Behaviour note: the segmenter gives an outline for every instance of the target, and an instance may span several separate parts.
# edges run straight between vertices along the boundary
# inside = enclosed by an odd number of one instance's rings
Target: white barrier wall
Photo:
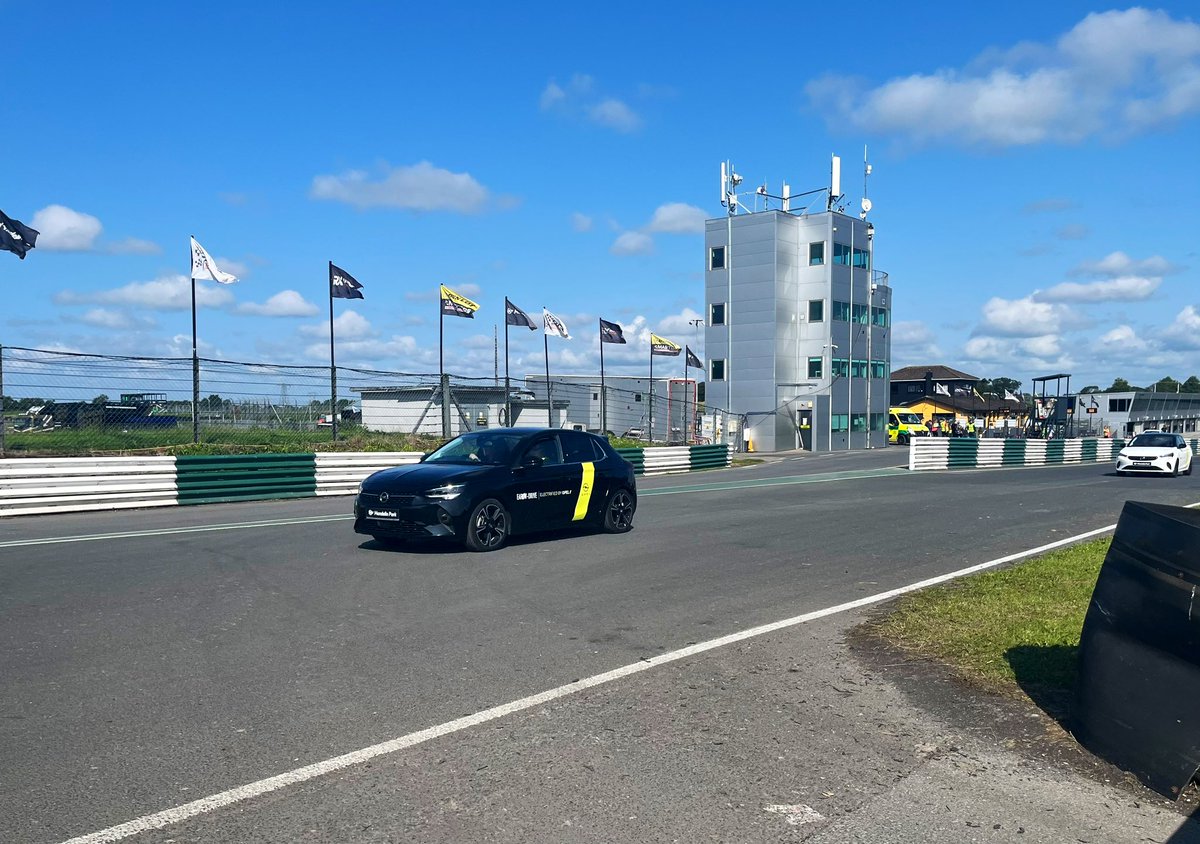
[[[317,452],[316,457],[316,496],[355,494],[360,482],[374,472],[391,467],[419,463],[423,452],[367,452],[359,453]]]
[[[128,457],[0,459],[0,516],[176,505],[177,494],[175,457]]]
[[[644,459],[644,475],[652,475],[689,472],[691,467],[691,449],[687,446],[677,446],[673,447],[662,447],[646,448],[643,453]]]

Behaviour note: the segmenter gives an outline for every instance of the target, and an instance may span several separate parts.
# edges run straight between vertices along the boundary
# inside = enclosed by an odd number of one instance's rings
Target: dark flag
[[[469,318],[474,318],[474,314],[480,307],[477,303],[451,290],[444,285],[440,285],[441,309],[441,314]]]
[[[10,251],[16,254],[23,260],[28,251],[35,247],[39,232],[14,219],[9,217],[0,210],[0,250]]]
[[[686,349],[686,367],[704,369],[703,364],[688,346]]]
[[[658,336],[652,333],[650,339],[652,355],[667,356],[678,356],[682,350],[680,346],[672,341]]]
[[[532,330],[537,330],[537,325],[528,314],[505,298],[506,316],[506,325],[518,325],[525,326]]]
[[[621,326],[619,324],[607,321],[601,318],[599,321],[600,327],[600,338],[602,343],[622,344],[626,343]]]
[[[353,276],[335,265],[329,264],[330,280],[330,296],[334,298],[357,299],[363,299],[362,286]]]

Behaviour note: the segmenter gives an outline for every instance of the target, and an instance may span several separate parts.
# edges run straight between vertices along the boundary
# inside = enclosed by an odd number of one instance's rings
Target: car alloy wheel
[[[628,532],[632,527],[635,505],[632,495],[625,489],[618,489],[610,497],[605,510],[604,523],[604,529],[611,533],[621,533]]]
[[[465,541],[467,547],[474,551],[491,551],[501,548],[508,539],[510,528],[509,515],[503,505],[495,499],[486,499],[475,507],[468,522]]]

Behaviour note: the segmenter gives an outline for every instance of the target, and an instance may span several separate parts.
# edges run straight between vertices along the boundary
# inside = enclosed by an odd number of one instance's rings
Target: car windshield
[[[1157,448],[1172,448],[1176,446],[1176,442],[1174,436],[1167,434],[1140,434],[1133,439],[1130,443],[1130,447]]]
[[[521,439],[521,435],[492,432],[474,432],[457,437],[430,454],[423,462],[430,463],[454,463],[488,465],[508,465],[513,458],[514,450]]]
[[[914,413],[902,413],[897,415],[900,422],[906,424],[923,424],[922,417]]]

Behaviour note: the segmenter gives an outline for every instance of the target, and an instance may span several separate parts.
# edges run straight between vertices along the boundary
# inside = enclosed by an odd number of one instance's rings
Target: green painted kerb
[[[176,459],[178,498],[179,504],[197,504],[271,499],[313,497],[316,493],[316,463],[314,454],[256,454],[221,456],[183,456]]]

